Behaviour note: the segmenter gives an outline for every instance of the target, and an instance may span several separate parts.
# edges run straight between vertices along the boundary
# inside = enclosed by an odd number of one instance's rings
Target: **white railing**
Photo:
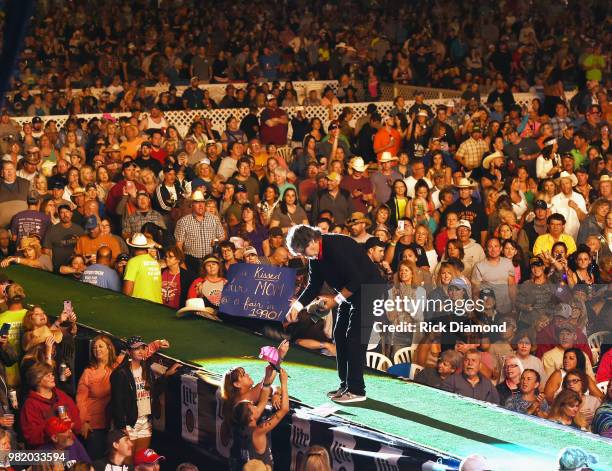
[[[169,124],[175,126],[181,135],[185,136],[188,132],[189,128],[196,117],[205,117],[210,119],[212,127],[221,133],[225,130],[225,124],[228,117],[233,116],[240,120],[249,113],[247,108],[234,109],[197,110],[187,111],[173,111],[165,112],[164,115]],[[305,106],[304,115],[309,119],[317,117],[323,121],[325,129],[330,120],[329,109],[322,106]],[[342,104],[333,106],[333,117],[337,118],[343,108],[349,106],[354,110],[354,120],[364,116],[369,102]],[[522,106],[529,106],[535,95],[527,93],[514,94],[516,102]],[[375,102],[381,116],[389,113],[393,106],[391,101]],[[42,116],[43,123],[54,119],[59,127],[64,125],[69,116],[64,114],[59,116]],[[426,103],[433,107],[440,104],[446,104],[450,98],[426,100]],[[14,117],[13,120],[20,124],[31,121],[32,117]],[[284,108],[291,120],[298,110],[294,107]],[[102,118],[102,114],[81,114],[77,115],[88,120],[94,117]],[[130,113],[110,113],[113,117],[130,116]],[[409,108],[414,102],[407,99],[405,107]],[[567,98],[570,99],[574,93],[566,93]]]

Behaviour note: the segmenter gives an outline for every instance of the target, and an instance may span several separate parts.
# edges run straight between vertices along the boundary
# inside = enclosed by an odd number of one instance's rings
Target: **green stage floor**
[[[486,456],[499,469],[528,471],[553,469],[558,451],[565,446],[578,446],[597,456],[600,462],[596,469],[612,470],[612,442],[595,436],[552,425],[545,421],[515,414],[427,387],[403,382],[382,375],[370,374],[366,380],[369,399],[363,403],[342,407],[338,415],[356,423],[415,442],[425,447],[458,457],[476,453]],[[263,374],[264,363],[256,359],[260,347],[272,343],[264,338],[229,326],[201,319],[176,319],[172,311],[162,306],[136,300],[50,274],[21,267],[7,269],[8,276],[25,287],[28,303],[41,304],[49,314],[57,314],[66,298],[72,301],[81,323],[125,337],[139,333],[147,340],[166,337],[171,343],[171,348],[164,352],[173,357],[198,364],[213,372],[221,374],[231,366],[243,365],[256,380]],[[313,407],[327,402],[324,393],[338,385],[334,360],[296,348],[290,351],[284,364],[290,376],[289,391],[291,396]]]

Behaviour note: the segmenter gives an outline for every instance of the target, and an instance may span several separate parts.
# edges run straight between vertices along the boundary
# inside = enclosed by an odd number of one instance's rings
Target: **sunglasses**
[[[335,125],[330,125],[329,128],[329,130],[334,130],[339,128],[339,126],[334,124]]]

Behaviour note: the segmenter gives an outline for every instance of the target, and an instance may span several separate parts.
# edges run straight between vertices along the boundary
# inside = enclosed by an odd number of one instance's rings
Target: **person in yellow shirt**
[[[162,304],[162,284],[161,267],[158,261],[153,258],[149,253],[148,249],[152,248],[153,244],[149,242],[144,234],[140,233],[135,233],[127,243],[133,250],[133,257],[129,260],[125,269],[123,291],[126,295]]]
[[[0,314],[0,327],[6,323],[10,324],[10,328],[8,332],[8,347],[20,358],[22,354],[21,340],[23,333],[23,320],[27,312],[22,303],[26,296],[22,287],[16,283],[12,283],[6,287],[7,310]],[[6,381],[8,386],[15,388],[20,386],[19,362],[15,361],[11,366],[6,366]],[[6,350],[3,342],[0,342],[0,347]]]
[[[550,253],[554,244],[557,242],[563,242],[567,248],[567,256],[576,251],[576,244],[573,238],[569,235],[564,233],[566,221],[564,216],[555,212],[547,218],[548,232],[537,237],[534,244],[533,251],[533,255],[536,256],[542,254]]]

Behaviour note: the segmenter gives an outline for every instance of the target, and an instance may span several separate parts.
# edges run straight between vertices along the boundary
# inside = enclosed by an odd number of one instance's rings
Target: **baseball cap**
[[[562,317],[566,319],[567,319],[571,318],[572,314],[572,310],[570,305],[566,303],[560,303],[555,311],[555,316]]]
[[[152,145],[150,141],[146,141],[142,142],[140,147],[142,148],[143,147],[150,147],[148,148],[152,147]]]
[[[456,287],[462,289],[469,292],[469,288],[466,282],[463,278],[455,277],[457,278],[453,278],[449,284],[449,288],[451,286]]]
[[[127,433],[122,429],[113,429],[108,432],[107,437],[107,445],[108,449],[112,449],[113,448],[113,444],[118,442],[124,437],[129,437]]]
[[[245,185],[238,183],[235,187],[235,193],[243,192],[247,192],[247,189]]]
[[[342,176],[335,172],[332,172],[327,175],[327,179],[329,180],[336,181],[340,181]]]
[[[37,116],[32,119],[32,123],[42,123],[42,119],[38,116]]]
[[[276,237],[281,236],[279,237],[284,237],[284,235],[282,229],[279,227],[274,227],[270,229],[269,232],[270,237]]]
[[[548,209],[548,204],[543,200],[539,199],[534,202],[534,209]]]
[[[58,212],[59,212],[64,209],[65,210],[72,211],[72,208],[67,204],[62,204],[58,206]]]
[[[266,96],[266,100],[268,101],[275,100],[277,99],[275,95],[271,94],[269,94]]]
[[[545,265],[543,259],[537,256],[534,257],[532,257],[529,261],[529,263],[531,267],[536,266],[543,266]]]
[[[152,464],[156,463],[161,460],[165,460],[165,457],[156,453],[153,449],[148,448],[146,449],[141,449],[136,452],[134,456],[134,465],[138,466],[142,464]]]
[[[258,255],[257,252],[256,248],[251,246],[252,247],[248,247],[243,253],[244,256],[251,255]]]
[[[146,344],[141,336],[132,336],[127,339],[127,345],[129,349],[134,349],[142,346],[146,346],[148,344]]]
[[[479,297],[480,299],[491,298],[496,299],[495,292],[490,288],[484,288],[480,290]]]
[[[71,429],[71,421],[62,419],[56,416],[51,416],[45,423],[44,430],[47,436],[50,437],[59,433],[65,432]]]
[[[29,205],[33,205],[38,203],[39,199],[37,194],[35,193],[29,193],[27,197],[27,204]]]
[[[459,221],[457,228],[462,227],[466,227],[471,230],[471,223],[468,221],[464,219],[463,219]]]
[[[66,185],[66,181],[61,177],[55,177],[57,178],[52,178],[49,183],[49,187],[51,190],[56,189],[63,189]]]
[[[118,255],[116,259],[117,262],[128,261],[129,259],[129,255],[126,253],[122,253]]]
[[[370,237],[365,243],[365,249],[366,251],[370,249],[370,248],[377,247],[385,248],[386,246],[379,238],[375,237]]]
[[[90,230],[94,229],[98,226],[98,222],[96,217],[92,215],[87,218],[84,225],[85,230],[89,231]]]
[[[137,168],[139,166],[133,161],[130,160],[123,162],[122,167],[123,171],[124,170],[131,167]]]

